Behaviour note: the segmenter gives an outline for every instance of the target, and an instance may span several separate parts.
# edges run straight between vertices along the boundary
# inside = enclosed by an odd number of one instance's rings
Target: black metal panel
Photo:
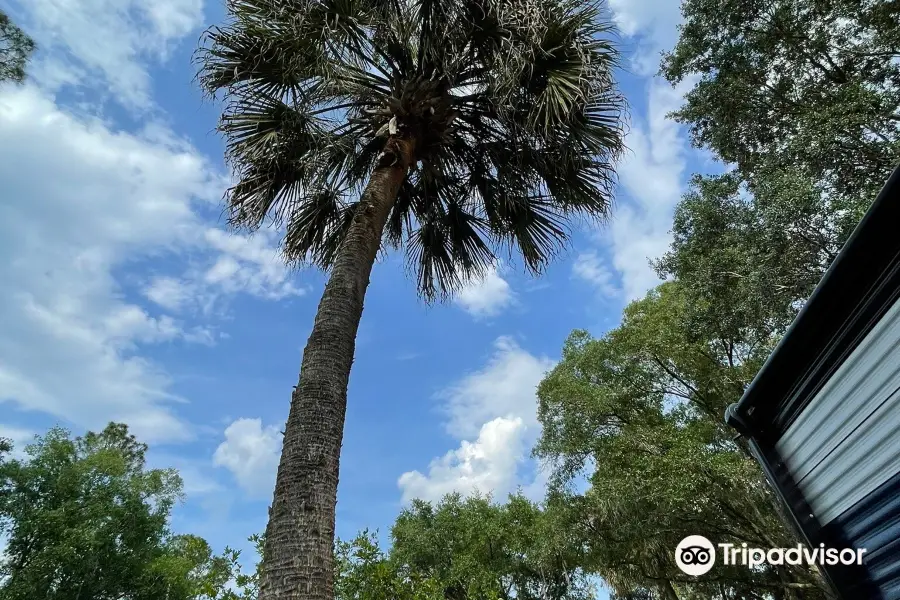
[[[786,465],[770,441],[764,438],[749,440],[751,453],[761,466],[766,477],[775,492],[792,528],[801,540],[810,548],[816,548],[823,544],[827,548],[843,549],[860,547],[846,535],[840,524],[834,527],[822,527],[794,481]],[[847,600],[882,600],[882,590],[873,580],[867,566],[847,565],[820,565],[821,570],[827,581],[840,598]]]
[[[823,528],[823,534],[833,538],[841,538],[851,547],[867,549],[864,558],[868,573],[868,578],[878,589],[882,600],[900,600],[900,473]]]
[[[866,291],[857,304],[852,315],[845,320],[828,344],[814,360],[803,377],[796,382],[789,395],[776,405],[769,415],[759,414],[772,419],[772,430],[781,436],[841,365],[872,330],[900,296],[900,250],[891,256],[886,256],[890,261],[875,281]],[[859,298],[859,289],[855,295],[845,291],[845,295]],[[900,209],[900,200],[896,204]]]

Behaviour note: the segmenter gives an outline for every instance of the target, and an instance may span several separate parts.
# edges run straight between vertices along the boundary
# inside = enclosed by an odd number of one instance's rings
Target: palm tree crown
[[[537,273],[566,241],[569,216],[605,217],[611,202],[614,163],[622,150],[624,102],[612,79],[618,55],[602,17],[602,6],[590,0],[227,0],[229,22],[209,30],[199,53],[201,86],[209,94],[225,91],[227,101],[220,126],[227,140],[227,155],[239,181],[225,193],[232,225],[253,228],[270,221],[285,229],[282,248],[286,258],[330,268],[357,209],[362,189],[373,170],[399,160],[390,142],[400,135],[411,141],[410,169],[393,204],[383,234],[383,246],[404,247],[421,294],[429,300],[449,294],[493,264],[499,250],[519,251],[528,270]]]

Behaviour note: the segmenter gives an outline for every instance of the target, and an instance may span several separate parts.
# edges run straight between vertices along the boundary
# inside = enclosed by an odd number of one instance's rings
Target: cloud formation
[[[496,316],[513,304],[515,299],[510,285],[501,275],[498,269],[496,265],[488,270],[484,278],[478,281],[474,281],[462,289],[455,297],[455,302],[469,314],[477,318],[483,318]]]
[[[140,261],[176,260],[192,255],[201,263],[237,265],[208,276],[202,291],[220,296],[242,292],[275,299],[298,291],[266,237],[249,239],[212,228],[197,211],[220,197],[224,176],[195,150],[170,132],[127,133],[94,118],[77,117],[57,106],[46,93],[31,85],[2,88],[0,100],[0,178],[4,183],[4,201],[0,210],[0,277],[4,282],[0,300],[0,402],[11,402],[23,409],[42,412],[86,428],[101,427],[110,420],[124,421],[146,441],[188,439],[191,428],[176,415],[173,403],[183,401],[171,391],[171,382],[164,370],[144,357],[142,348],[159,343],[213,343],[215,335],[209,326],[178,318],[173,309],[198,297],[195,289],[179,292],[174,277],[164,275],[143,285],[159,306],[145,305],[129,294],[128,284],[140,271],[130,270],[124,278],[119,271]]]
[[[93,87],[103,88],[109,95],[128,108],[142,110],[152,109],[152,82],[147,65],[165,61],[175,46],[203,24],[203,0],[18,0],[13,15],[22,14],[22,24],[37,41],[41,51],[32,75],[51,90],[65,85],[81,86],[84,81],[90,81]]]
[[[403,473],[398,481],[405,502],[415,498],[436,501],[445,495],[454,492],[468,494],[476,492],[501,494],[513,490],[517,482],[517,470],[520,463],[525,457],[524,438],[526,428],[521,418],[510,418],[498,417],[482,425],[480,432],[474,441],[462,440],[459,447],[430,462],[427,475],[414,471]]]
[[[263,427],[261,420],[242,418],[236,420],[227,427],[224,433],[225,440],[216,449],[213,459],[213,463],[230,471],[239,485],[253,497],[261,498],[270,496],[273,488],[283,439],[280,430],[274,426]]]
[[[277,240],[272,230],[262,230],[251,236],[238,235],[215,228],[205,228],[200,235],[200,243],[208,253],[204,258],[194,260],[189,268],[179,276],[167,275],[154,275],[146,283],[141,293],[149,300],[164,309],[177,313],[210,315],[231,295],[239,293],[248,294],[262,299],[275,301],[294,296],[303,296],[307,290],[297,284],[290,269],[286,267],[276,247]]]
[[[687,142],[681,126],[666,116],[681,105],[684,94],[694,82],[688,81],[675,89],[659,79],[647,83],[647,116],[636,120],[626,139],[629,152],[618,167],[619,189],[622,200],[599,239],[598,247],[581,253],[573,265],[573,275],[594,284],[603,294],[615,293],[622,300],[627,302],[641,297],[661,281],[650,264],[650,260],[660,257],[670,246],[672,216],[684,190],[687,165]]]
[[[596,251],[587,251],[578,255],[572,265],[572,273],[574,277],[588,283],[601,295],[605,297],[617,297],[621,292],[615,282],[615,275]]]
[[[672,49],[678,38],[677,26],[681,21],[680,3],[672,0],[609,0],[609,6],[615,23],[622,33],[638,44],[631,57],[632,66],[639,74],[650,77],[658,70],[661,51]]]
[[[398,481],[404,502],[416,498],[435,500],[452,491],[468,494],[478,491],[502,496],[514,490],[519,481],[518,474],[527,456],[527,451],[540,434],[536,414],[536,386],[554,363],[548,358],[535,356],[523,349],[511,338],[501,337],[495,341],[493,355],[482,369],[469,374],[439,395],[444,404],[447,432],[460,441],[459,447],[431,461],[426,472],[412,471],[402,474]]]

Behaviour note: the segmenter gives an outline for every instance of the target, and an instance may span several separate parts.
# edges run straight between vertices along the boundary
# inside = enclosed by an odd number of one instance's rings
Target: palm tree
[[[445,298],[492,267],[500,251],[519,252],[527,269],[536,274],[565,245],[569,217],[603,218],[609,213],[615,163],[623,148],[624,103],[612,77],[618,55],[597,0],[227,0],[228,23],[207,30],[198,53],[200,83],[206,93],[226,99],[219,129],[227,141],[226,156],[238,180],[224,195],[231,225],[252,229],[268,222],[283,231],[282,249],[287,261],[316,265],[331,272],[303,356],[298,386],[294,387],[267,530],[260,599],[331,599],[335,509],[348,380],[370,272],[380,251],[403,247],[421,293],[427,301]]]

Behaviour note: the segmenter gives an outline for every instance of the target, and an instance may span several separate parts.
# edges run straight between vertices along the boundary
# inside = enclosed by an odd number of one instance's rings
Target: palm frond
[[[200,85],[211,96],[223,91],[227,100],[220,126],[238,182],[226,195],[232,224],[253,228],[268,220],[285,229],[283,248],[286,258],[330,267],[362,192],[393,129],[399,127],[416,138],[414,163],[390,212],[383,236],[384,247],[404,248],[422,296],[429,300],[445,297],[492,266],[501,250],[520,253],[528,270],[539,272],[565,245],[572,218],[604,219],[609,212],[615,181],[615,164],[623,149],[625,103],[614,82],[619,55],[600,2],[571,0],[228,0],[228,23],[207,32],[198,56]]]

